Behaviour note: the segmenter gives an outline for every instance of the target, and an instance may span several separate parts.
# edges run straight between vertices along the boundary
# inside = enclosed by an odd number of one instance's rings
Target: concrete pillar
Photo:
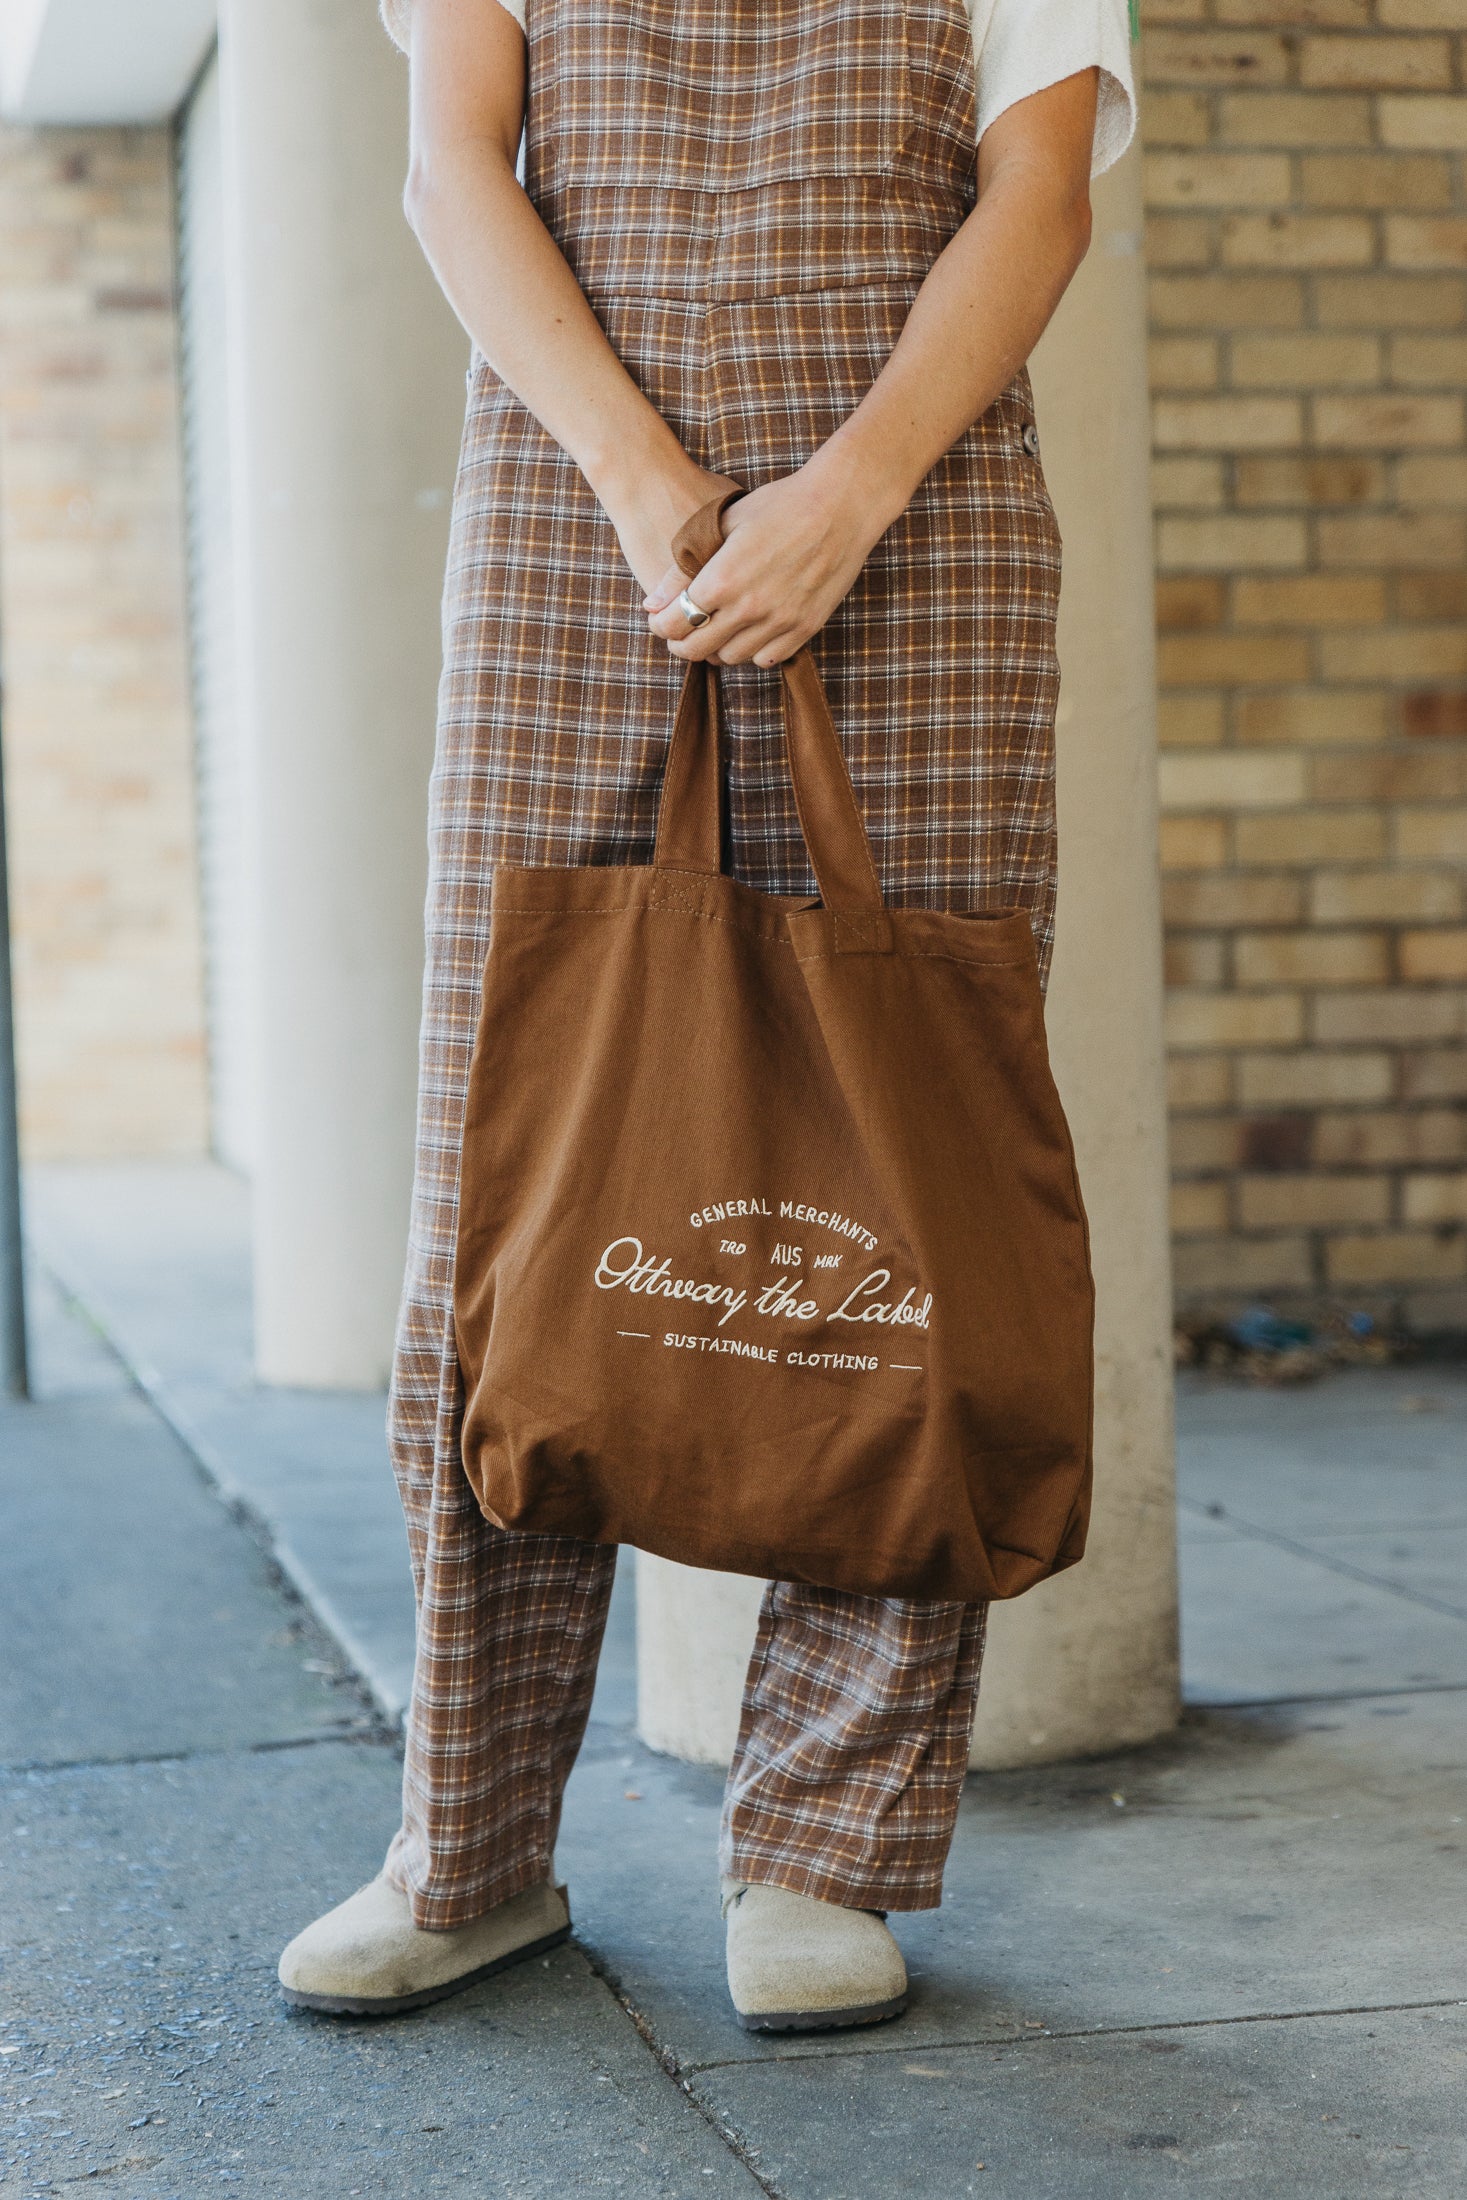
[[[364,0],[223,0],[220,28],[243,736],[249,762],[258,1166],[254,1189],[257,1369],[265,1381],[349,1387],[379,1385],[386,1375],[407,1220],[421,971],[425,792],[431,754],[447,512],[463,405],[468,343],[438,292],[400,212],[406,157],[406,70]]]
[[[1058,724],[1061,895],[1048,1021],[1055,1070],[1074,1135],[1091,1225],[1097,1288],[1096,1500],[1088,1553],[1081,1566],[994,1612],[972,1762],[994,1768],[1097,1752],[1150,1738],[1174,1723],[1178,1709],[1168,1253],[1154,754],[1155,732],[1149,441],[1138,152],[1097,185],[1094,247],[1042,343],[1033,365],[1045,468],[1067,545],[1059,644],[1065,677]],[[639,1562],[639,1725],[650,1745],[701,1761],[725,1761],[732,1745],[759,1584],[694,1574],[643,1555]]]

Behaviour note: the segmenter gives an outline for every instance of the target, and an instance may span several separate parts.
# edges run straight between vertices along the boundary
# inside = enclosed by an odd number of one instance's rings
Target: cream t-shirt
[[[964,0],[972,21],[977,81],[977,134],[979,138],[999,115],[1018,102],[1089,67],[1099,68],[1099,95],[1092,170],[1097,176],[1124,153],[1135,131],[1136,105],[1131,60],[1128,0]],[[406,49],[413,0],[381,0],[383,18],[395,41]],[[498,0],[523,28],[526,0]]]

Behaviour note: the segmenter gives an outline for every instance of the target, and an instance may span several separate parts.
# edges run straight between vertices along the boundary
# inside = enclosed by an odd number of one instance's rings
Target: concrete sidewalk
[[[96,2178],[126,2200],[185,2200],[221,2182],[268,2195],[772,2193],[793,2200],[1001,2195],[1010,2200],[1138,2200],[1171,2190],[1441,2200],[1467,2190],[1467,1732],[1467,1383],[1461,1370],[1384,1371],[1284,1395],[1192,1386],[1182,1400],[1188,1717],[1175,1738],[1124,1758],[969,1781],[943,1911],[899,1922],[915,1980],[909,2018],[867,2034],[757,2042],[727,2013],[714,1879],[718,1778],[650,1755],[633,1738],[628,1598],[621,1591],[589,1741],[571,1785],[560,1857],[577,1916],[577,1946],[407,2021],[337,2025],[285,2012],[271,1984],[280,1941],[372,1871],[395,1818],[396,1749],[379,1707],[399,1702],[411,1624],[376,1401],[257,1393],[248,1380],[242,1202],[222,1173],[54,1171],[32,1187],[31,1226],[52,1275],[36,1292],[43,1398],[0,1417],[7,1529],[3,1550],[6,1925],[1,2194],[53,2193]],[[273,1568],[272,1540],[331,1632]],[[199,1461],[243,1509],[233,1518],[199,1475]]]

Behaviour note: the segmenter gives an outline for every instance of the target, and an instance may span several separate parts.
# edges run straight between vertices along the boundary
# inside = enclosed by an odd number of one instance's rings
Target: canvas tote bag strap
[[[836,913],[859,918],[879,914],[885,906],[870,847],[818,670],[806,647],[781,668],[786,745],[801,828],[824,905]],[[711,663],[690,664],[677,714],[661,797],[654,864],[716,873],[721,867],[721,790],[717,670]],[[722,513],[743,491],[734,484],[695,513],[674,538],[673,554],[691,579],[722,545]]]

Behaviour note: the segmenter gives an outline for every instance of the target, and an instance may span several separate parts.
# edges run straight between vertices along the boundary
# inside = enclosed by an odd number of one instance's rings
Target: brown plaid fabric
[[[390,1422],[419,1595],[418,1657],[408,1733],[404,1825],[388,1859],[424,1927],[452,1927],[549,1872],[561,1788],[584,1728],[613,1553],[561,1539],[505,1536],[482,1519],[462,1474],[451,1298],[460,1128],[496,865],[609,864],[646,859],[682,668],[648,632],[610,526],[575,467],[480,359],[475,361],[454,508],[445,604],[445,662],[433,783],[417,1176]],[[922,277],[974,203],[972,40],[963,0],[601,0],[530,0],[526,183],[622,358],[695,459],[752,486],[798,468],[858,401],[892,349]],[[914,906],[1029,909],[1046,965],[1054,899],[1053,750],[1059,540],[1037,460],[1026,447],[1030,394],[1022,375],[935,468],[814,645],[889,899]],[[725,1816],[724,1870],[841,1902],[898,1909],[935,1903],[965,1760],[983,1632],[983,1608],[865,1599],[776,1584],[765,1605]],[[744,666],[723,673],[732,872],[770,893],[814,892],[783,758],[777,675]]]

